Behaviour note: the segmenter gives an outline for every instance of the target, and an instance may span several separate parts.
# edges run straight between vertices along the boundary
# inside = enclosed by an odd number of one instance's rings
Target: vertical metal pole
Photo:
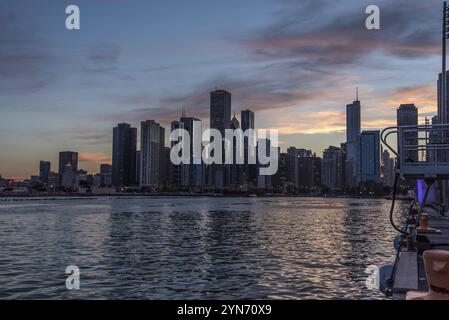
[[[446,38],[447,30],[446,32],[447,26],[447,3],[448,2],[444,1],[443,8],[443,20],[442,43],[442,65],[441,88],[441,98],[440,96],[441,101],[440,108],[441,108],[440,113],[440,123],[442,124],[447,122],[446,111],[446,103],[447,105],[446,96]]]
[[[441,109],[440,116],[440,124],[447,124],[447,107],[446,69],[446,48],[447,26],[447,1],[444,1],[443,8],[443,15],[442,50],[442,61],[441,94],[441,101],[440,105]],[[449,192],[448,194],[449,188],[448,181],[443,181],[443,191],[442,189],[444,210],[446,212],[449,205]],[[446,143],[447,136],[444,130],[443,133],[443,143]],[[447,161],[447,152],[444,152],[443,157],[444,157],[443,161]]]

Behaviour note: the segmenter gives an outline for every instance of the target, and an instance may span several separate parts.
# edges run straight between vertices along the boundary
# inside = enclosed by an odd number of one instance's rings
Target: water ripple
[[[137,299],[329,299],[373,299],[384,298],[377,292],[364,289],[365,269],[370,264],[380,265],[393,262],[394,256],[392,241],[395,232],[389,226],[387,216],[389,202],[382,200],[291,198],[242,199],[236,198],[179,198],[154,197],[142,198],[83,200],[36,200],[23,203],[0,203],[0,299]],[[81,290],[69,292],[65,287],[65,268],[69,265],[78,265],[81,271]]]

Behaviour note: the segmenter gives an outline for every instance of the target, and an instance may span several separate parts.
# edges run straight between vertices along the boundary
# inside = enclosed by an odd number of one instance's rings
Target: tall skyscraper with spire
[[[345,170],[346,174],[345,181],[345,185],[350,188],[357,187],[360,181],[360,144],[361,122],[361,106],[358,94],[358,89],[357,87],[356,100],[346,106],[346,159]]]

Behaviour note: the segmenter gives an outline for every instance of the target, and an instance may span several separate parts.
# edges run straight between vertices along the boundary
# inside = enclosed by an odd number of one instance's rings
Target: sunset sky
[[[422,118],[436,114],[436,82],[440,66],[441,0],[347,0],[343,1],[321,0],[132,0],[0,0],[0,174],[4,177],[27,177],[38,172],[39,159],[52,161],[52,170],[57,170],[58,152],[66,150],[79,151],[81,161],[79,167],[95,174],[100,162],[110,162],[112,145],[112,127],[121,121],[140,127],[140,120],[154,119],[167,127],[171,121],[179,118],[183,107],[188,115],[202,119],[207,127],[209,116],[209,92],[216,87],[232,92],[232,111],[239,115],[242,108],[256,111],[256,127],[261,128],[276,128],[280,130],[280,143],[284,151],[289,145],[311,149],[319,154],[330,145],[338,145],[345,140],[345,105],[355,99],[355,87],[359,87],[362,110],[362,128],[379,129],[395,124],[396,108],[402,103],[416,103]],[[81,31],[68,31],[65,27],[65,7],[76,3],[81,9]],[[371,4],[379,5],[381,12],[381,31],[368,31],[365,27],[365,8]]]

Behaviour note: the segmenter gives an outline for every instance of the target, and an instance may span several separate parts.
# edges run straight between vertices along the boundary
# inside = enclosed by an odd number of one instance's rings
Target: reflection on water
[[[394,256],[392,241],[395,233],[388,223],[389,202],[384,200],[300,198],[177,198],[154,197],[130,199],[65,200],[44,201],[36,200],[0,204],[0,298],[60,299],[71,298],[220,299],[301,299],[363,299],[384,298],[377,292],[364,289],[365,269],[370,264],[380,265],[393,262]],[[69,292],[65,287],[65,267],[76,264],[81,270],[81,290]]]

